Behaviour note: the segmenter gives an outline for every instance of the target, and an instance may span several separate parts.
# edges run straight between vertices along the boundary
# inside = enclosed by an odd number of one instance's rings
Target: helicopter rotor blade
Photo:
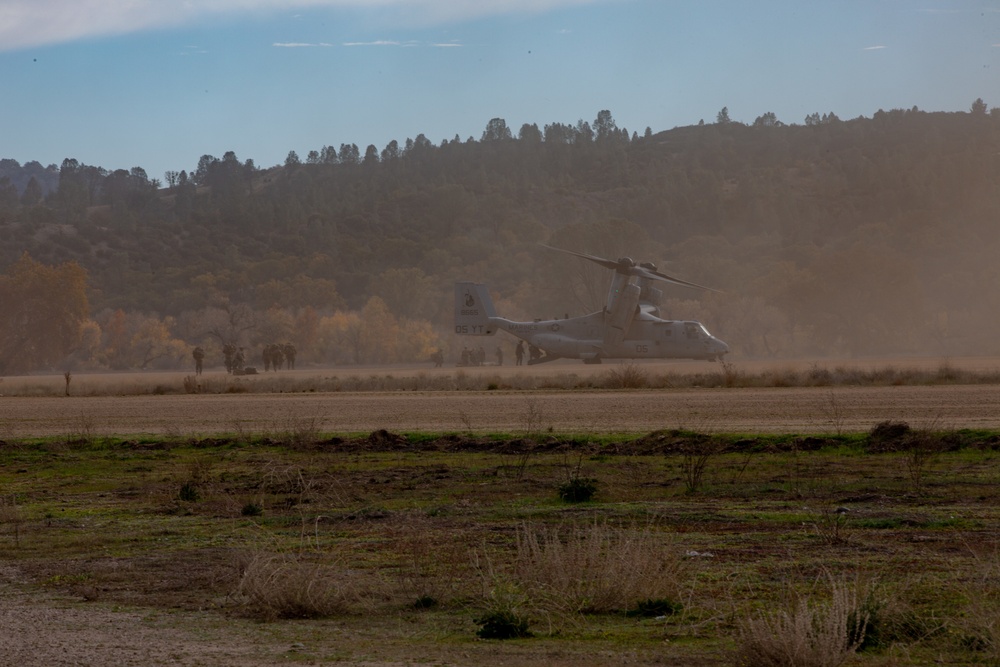
[[[626,265],[621,262],[574,251],[558,248],[544,244],[539,244],[548,249],[568,254],[594,262],[604,267],[626,275],[630,275],[667,282],[681,286],[722,293],[718,290],[676,278],[664,273],[638,265]]]
[[[721,293],[719,290],[694,283],[673,277],[658,271],[653,270],[642,267],[635,267],[632,274],[638,276],[662,281],[686,287],[700,289],[717,293]]]
[[[594,262],[606,268],[613,270],[617,270],[621,267],[617,261],[611,260],[569,250],[554,247],[543,244],[538,244],[548,249],[568,254]]]

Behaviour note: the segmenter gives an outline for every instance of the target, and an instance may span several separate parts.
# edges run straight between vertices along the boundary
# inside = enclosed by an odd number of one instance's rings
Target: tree
[[[541,132],[536,124],[530,124],[524,123],[519,132],[519,140],[526,143],[535,144],[541,143],[542,139],[542,135]]]
[[[373,295],[379,297],[394,315],[411,319],[425,318],[431,310],[434,283],[420,268],[389,268],[373,279],[370,289]]]
[[[79,339],[81,327],[88,317],[87,273],[73,261],[54,267],[41,264],[25,253],[0,279],[0,373],[23,372],[43,367],[51,368],[71,352]]]
[[[618,137],[618,131],[617,126],[609,110],[601,110],[598,114],[593,127],[597,141],[602,141],[610,139],[614,139]]]
[[[399,327],[396,319],[389,310],[384,301],[377,296],[373,296],[367,301],[360,314],[361,344],[362,361],[370,363],[390,363],[396,361]]]
[[[291,168],[300,165],[301,161],[297,153],[293,150],[288,153],[284,165],[287,168]]]
[[[972,104],[970,110],[970,114],[978,116],[985,116],[987,112],[987,105],[982,98],[977,98]]]
[[[360,152],[359,147],[355,144],[348,144],[341,144],[339,154],[339,163],[346,165],[357,165],[360,161]]]
[[[724,106],[718,113],[716,119],[716,123],[722,125],[731,123],[728,108]]]
[[[336,164],[340,161],[335,147],[331,146],[323,146],[320,152],[320,161],[322,164],[331,165]]]
[[[572,126],[565,124],[555,123],[544,126],[544,139],[546,144],[571,144],[575,142],[576,136],[576,131]]]
[[[486,128],[483,133],[481,142],[488,142],[508,140],[512,139],[512,135],[511,131],[507,126],[505,120],[501,118],[493,118],[488,123]]]
[[[28,182],[21,197],[21,203],[23,206],[30,207],[41,203],[43,196],[41,187],[33,175]]]
[[[19,204],[19,194],[16,186],[10,180],[9,176],[2,176],[0,179],[0,210],[13,210],[17,208]]]
[[[170,316],[161,321],[157,316],[133,312],[127,314],[120,309],[113,312],[105,312],[98,316],[98,322],[87,322],[88,327],[96,326],[103,334],[103,350],[100,355],[108,367],[117,370],[136,368],[144,370],[153,367],[161,369],[174,368],[188,356],[188,346],[170,333],[176,324]]]
[[[391,140],[382,151],[381,156],[381,160],[383,163],[398,160],[401,156],[400,149],[397,140]]]
[[[191,176],[193,181],[197,186],[207,185],[212,166],[218,162],[218,159],[213,156],[205,154],[200,158],[195,172]]]
[[[777,118],[775,112],[766,112],[766,113],[756,118],[753,124],[753,127],[777,127],[783,125]]]

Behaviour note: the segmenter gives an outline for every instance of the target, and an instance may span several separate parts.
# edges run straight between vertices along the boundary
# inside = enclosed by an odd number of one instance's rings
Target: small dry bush
[[[831,581],[831,599],[819,602],[803,596],[796,601],[790,609],[764,613],[744,619],[740,625],[736,661],[737,665],[759,667],[835,667],[842,664],[857,651],[864,639],[868,616],[862,610],[856,586]]]
[[[625,611],[644,600],[655,599],[677,600],[681,592],[684,566],[681,553],[667,536],[649,528],[641,529],[616,527],[596,522],[588,525],[568,528],[539,528],[528,525],[521,525],[517,537],[517,549],[513,572],[515,580],[534,604],[548,611],[595,613]]]
[[[634,363],[623,363],[618,366],[609,370],[606,374],[604,382],[605,388],[612,389],[632,389],[643,388],[647,386],[649,381],[647,372],[641,367]]]
[[[703,487],[704,475],[711,459],[716,455],[724,451],[725,447],[724,442],[713,439],[706,442],[698,442],[688,445],[681,453],[681,460],[680,464],[684,479],[686,492],[690,494],[696,493]]]
[[[378,594],[378,587],[363,573],[309,560],[301,554],[285,554],[251,553],[242,566],[236,596],[249,614],[264,620],[322,618],[361,610],[372,602]]]
[[[265,435],[274,440],[293,447],[308,447],[320,440],[324,421],[319,417],[289,414],[273,423]]]

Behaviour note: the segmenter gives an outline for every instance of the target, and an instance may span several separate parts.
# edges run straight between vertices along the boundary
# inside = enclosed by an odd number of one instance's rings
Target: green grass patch
[[[727,664],[742,620],[807,599],[806,610],[825,610],[830,575],[882,591],[867,603],[879,613],[879,638],[859,661],[891,654],[969,664],[992,660],[992,622],[1000,622],[1000,543],[992,528],[1000,523],[992,433],[962,433],[962,447],[937,452],[916,486],[905,468],[907,452],[869,453],[860,438],[743,435],[710,437],[724,445],[707,457],[697,491],[689,492],[683,448],[710,440],[702,434],[676,431],[618,440],[553,435],[524,458],[497,434],[441,450],[439,436],[407,434],[401,449],[283,445],[277,442],[104,440],[84,447],[48,439],[0,449],[0,558],[38,589],[154,610],[207,610],[220,618],[248,616],[279,624],[310,618],[318,636],[370,636],[366,624],[385,634],[370,643],[370,658],[422,636],[431,654],[459,661],[449,647],[474,647],[478,630],[505,619],[535,636],[514,642],[567,656],[629,649],[639,662]],[[592,480],[598,492],[586,503],[560,501],[558,489],[570,479]],[[614,572],[620,578],[590,592],[577,584]],[[198,491],[196,497],[181,498],[185,485]]]

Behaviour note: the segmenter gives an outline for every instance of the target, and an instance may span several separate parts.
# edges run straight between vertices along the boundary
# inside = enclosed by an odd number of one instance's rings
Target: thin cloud
[[[875,45],[873,46],[863,47],[862,51],[863,50],[868,51],[880,50],[888,48],[887,46],[883,45]]]
[[[401,42],[389,40],[374,40],[376,41],[358,42],[346,42],[341,45],[346,47],[383,46],[403,46]]]
[[[345,47],[394,47],[403,48],[426,47],[443,48],[460,47],[463,45],[457,42],[433,43],[427,43],[410,40],[401,42],[393,40],[376,40],[372,41],[345,42],[341,45]]]
[[[311,43],[289,42],[285,43],[279,42],[275,42],[271,46],[282,48],[313,48],[332,47],[333,45],[329,43]]]
[[[129,0],[3,0],[0,6],[0,51],[17,49],[190,25],[210,16],[236,17],[250,14],[289,13],[298,17],[303,9],[350,9],[356,11],[370,11],[387,21],[405,20],[411,24],[436,25],[512,14],[536,14],[561,8],[621,0],[196,0],[158,0],[154,2]]]

